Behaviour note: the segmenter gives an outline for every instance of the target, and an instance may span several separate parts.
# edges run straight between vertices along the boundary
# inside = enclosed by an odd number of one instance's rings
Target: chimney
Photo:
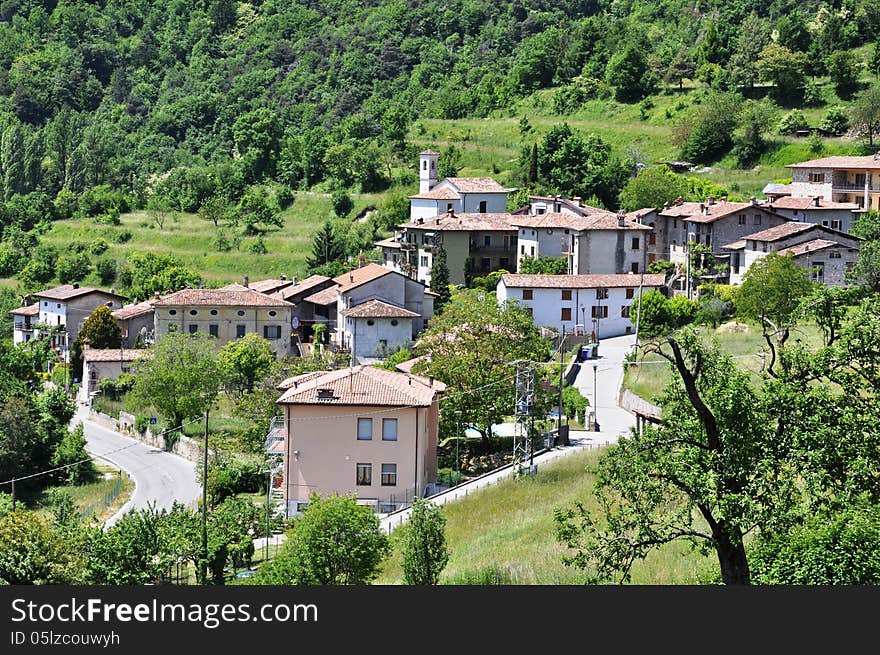
[[[422,224],[424,223],[424,219],[421,217],[419,217],[416,222],[418,223],[416,224]]]
[[[75,282],[72,284],[72,288],[75,289],[79,289],[80,286],[79,283]]]
[[[87,336],[83,341],[83,352],[88,351],[90,348],[90,340]]]
[[[682,196],[678,196],[675,200],[675,205],[678,206],[682,205],[684,201],[683,197]]]
[[[663,205],[663,209],[668,209],[669,207],[669,203],[667,200]]]
[[[728,197],[729,196],[725,195],[721,197],[721,201],[723,202],[727,202],[728,201]]]
[[[161,296],[159,291],[155,291],[154,294],[154,299],[159,300]]]
[[[353,274],[351,271],[349,274],[350,282],[353,282],[354,280]]]
[[[704,203],[700,203],[699,208],[701,214],[705,215],[706,213],[706,206]]]
[[[115,290],[114,288],[110,288],[109,291],[110,294],[115,294]]]
[[[575,203],[578,207],[582,206],[582,197],[576,196],[573,199]]]
[[[293,285],[296,285],[298,281],[298,280],[297,276],[293,276],[291,279]]]
[[[249,288],[249,278],[246,274],[244,277],[243,275],[243,280],[242,284],[245,288]]]
[[[751,198],[750,196],[750,202],[753,206],[757,205],[757,201],[756,197],[752,196]]]
[[[713,195],[709,195],[707,198],[707,205],[714,205],[715,203],[715,198]]]
[[[282,274],[279,276],[281,281],[285,281],[287,280],[286,275]]]
[[[618,226],[619,227],[625,227],[625,216],[622,214],[618,214],[617,218]]]

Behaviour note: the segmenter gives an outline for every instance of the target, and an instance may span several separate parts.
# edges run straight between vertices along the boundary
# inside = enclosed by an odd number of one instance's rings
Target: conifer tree
[[[439,313],[444,305],[448,302],[451,296],[449,287],[450,279],[445,249],[441,243],[437,245],[434,255],[431,271],[431,290],[440,295],[435,299],[434,306],[434,312]]]
[[[334,261],[342,260],[344,256],[344,244],[334,236],[330,222],[326,221],[322,229],[315,236],[312,249],[313,253],[311,257],[307,260],[307,264],[310,269],[313,269]]]

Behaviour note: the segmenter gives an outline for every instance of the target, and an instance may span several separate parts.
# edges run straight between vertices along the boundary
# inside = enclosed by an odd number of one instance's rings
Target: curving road
[[[170,508],[175,501],[188,505],[201,496],[201,488],[196,479],[195,464],[174,454],[166,452],[111,430],[87,419],[87,409],[80,406],[74,421],[82,421],[87,442],[87,450],[91,455],[105,459],[127,472],[136,486],[130,499],[105,525],[110,526],[123,514],[130,509],[142,509],[154,501],[157,508]]]

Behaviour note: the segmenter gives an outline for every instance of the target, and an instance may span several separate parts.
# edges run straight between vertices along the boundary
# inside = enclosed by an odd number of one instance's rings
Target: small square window
[[[633,288],[627,288],[625,297],[628,299],[633,299],[634,297],[634,293],[635,289]]]
[[[356,463],[356,485],[361,486],[370,486],[372,483],[372,465],[369,463]]]
[[[381,486],[396,486],[397,482],[397,464],[381,464]]]
[[[564,301],[568,301],[572,300],[572,290],[570,289],[565,289],[561,290],[561,299]]]
[[[561,320],[564,321],[570,321],[571,319],[571,308],[566,307],[562,307],[564,308],[561,308]]]
[[[382,441],[397,441],[398,437],[398,419],[394,418],[382,418]]]
[[[533,290],[531,289],[523,289],[522,292],[522,299],[525,300],[532,300],[533,298]]]

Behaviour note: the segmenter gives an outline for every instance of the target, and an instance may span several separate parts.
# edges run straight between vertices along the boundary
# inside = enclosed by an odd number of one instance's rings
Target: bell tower
[[[439,153],[429,149],[419,153],[419,193],[425,193],[431,190],[438,182],[438,169]]]

